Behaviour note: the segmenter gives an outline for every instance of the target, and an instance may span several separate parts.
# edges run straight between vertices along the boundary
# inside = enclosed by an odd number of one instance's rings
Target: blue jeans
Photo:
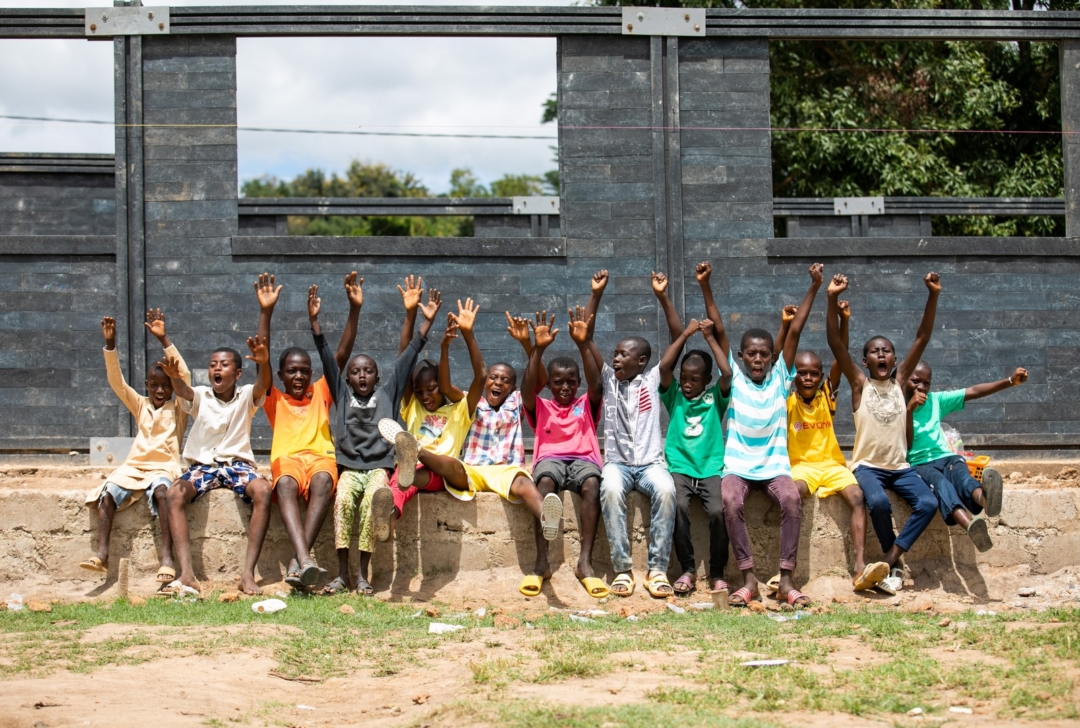
[[[964,508],[974,515],[981,513],[983,508],[972,499],[973,492],[982,487],[981,483],[971,476],[965,460],[961,457],[954,455],[932,461],[915,467],[916,471],[932,490],[938,499],[940,512],[944,521],[949,525],[956,524],[952,514],[957,508]]]
[[[894,544],[907,552],[930,523],[938,506],[937,498],[912,467],[894,471],[860,465],[853,472],[863,492],[873,526],[883,552],[887,552]],[[911,508],[912,512],[898,537],[893,530],[891,504],[885,492],[886,489],[894,490]]]
[[[600,493],[601,509],[610,549],[612,564],[617,573],[628,572],[632,568],[626,506],[626,495],[634,489],[647,496],[651,502],[648,555],[648,567],[650,571],[666,572],[669,563],[676,509],[676,493],[672,477],[662,464],[636,466],[608,463],[603,467]]]

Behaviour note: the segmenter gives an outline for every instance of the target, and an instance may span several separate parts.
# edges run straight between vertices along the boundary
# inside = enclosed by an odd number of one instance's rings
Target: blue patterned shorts
[[[209,491],[219,488],[230,488],[247,503],[252,503],[251,499],[245,496],[246,486],[252,481],[261,477],[253,465],[244,461],[237,460],[227,463],[216,463],[212,465],[208,465],[197,463],[188,468],[179,478],[189,482],[194,486],[196,492],[192,502]]]

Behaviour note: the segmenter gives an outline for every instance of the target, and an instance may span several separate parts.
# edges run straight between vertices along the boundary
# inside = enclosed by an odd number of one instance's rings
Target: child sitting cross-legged
[[[389,486],[394,466],[394,448],[381,437],[378,424],[381,420],[397,418],[403,397],[410,387],[410,376],[441,302],[438,290],[430,289],[427,304],[421,306],[422,280],[409,276],[401,290],[406,308],[398,357],[385,379],[381,378],[377,363],[369,355],[359,354],[349,359],[344,371],[338,373],[336,356],[330,349],[317,318],[321,304],[316,286],[309,291],[309,317],[316,346],[335,406],[336,458],[340,471],[334,509],[335,546],[339,564],[338,576],[323,587],[322,594],[332,595],[349,589],[349,549],[353,525],[358,521],[359,566],[355,578],[355,592],[369,597],[375,592],[368,580],[369,565],[376,541],[387,541],[391,535],[394,511],[394,492]],[[424,321],[419,331],[413,334],[417,309],[423,313]]]
[[[478,492],[493,492],[513,503],[523,503],[540,523],[535,532],[537,555],[533,573],[525,576],[518,589],[521,593],[530,597],[540,594],[543,580],[551,577],[546,543],[557,536],[562,513],[562,501],[555,493],[542,498],[525,466],[521,421],[522,399],[516,388],[517,373],[511,365],[499,362],[487,369],[473,332],[478,307],[469,298],[463,306],[459,299],[457,314],[450,313],[442,354],[444,363],[448,356],[448,342],[457,336],[459,331],[467,346],[474,372],[473,383],[467,394],[451,384],[446,366],[446,381],[440,382],[443,396],[454,402],[465,401],[469,412],[476,414],[466,436],[461,458],[431,452],[419,442],[418,459],[423,466],[441,477],[448,492],[462,500],[471,500]],[[412,433],[403,430],[393,420],[382,420],[380,430],[386,439],[410,451],[418,445],[407,441]],[[406,464],[399,461],[399,468],[404,469]]]
[[[108,380],[113,391],[135,419],[138,432],[124,462],[87,495],[86,505],[98,508],[98,546],[96,554],[80,563],[81,567],[90,571],[106,573],[109,567],[109,542],[114,514],[139,500],[145,490],[150,511],[155,518],[165,507],[165,497],[169,486],[180,473],[180,445],[188,420],[179,400],[174,399],[171,381],[158,362],[153,362],[148,368],[145,383],[146,395],[142,395],[127,384],[122,373],[116,348],[116,327],[114,318],[104,317],[101,323],[105,344],[104,355]],[[190,383],[190,371],[167,336],[164,316],[159,309],[147,311],[145,327],[162,343],[165,356],[176,358],[179,378]],[[157,581],[164,586],[175,579],[171,535],[167,516],[159,519],[161,543]]]
[[[924,360],[919,362],[905,385],[905,393],[910,397],[917,397],[917,405],[913,412],[913,440],[908,455],[908,461],[937,497],[942,518],[950,525],[957,523],[966,530],[973,543],[980,552],[988,551],[993,545],[985,519],[976,517],[984,510],[987,516],[996,517],[1001,513],[1003,481],[1000,474],[993,468],[984,468],[981,482],[972,477],[964,458],[953,453],[948,447],[941,425],[942,417],[963,409],[967,401],[985,397],[1026,382],[1028,377],[1026,369],[1018,368],[1006,379],[940,392],[931,392],[932,370]]]

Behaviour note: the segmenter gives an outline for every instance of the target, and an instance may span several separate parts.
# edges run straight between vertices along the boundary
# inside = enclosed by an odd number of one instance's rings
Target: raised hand
[[[256,336],[247,338],[247,345],[252,354],[244,358],[254,362],[259,365],[266,365],[269,361],[269,357],[268,338]]]
[[[523,317],[512,316],[509,311],[505,312],[508,323],[508,332],[511,337],[522,344],[526,344],[530,342],[530,332],[529,321]]]
[[[707,261],[701,261],[695,268],[695,277],[699,284],[704,284],[709,282],[711,277],[712,269],[711,263]]]
[[[454,317],[456,324],[462,333],[472,333],[476,316],[479,311],[479,306],[475,304],[471,298],[467,298],[464,305],[459,298],[457,302],[458,308],[458,312]]]
[[[808,272],[814,283],[820,285],[823,280],[823,275],[824,267],[822,263],[814,263],[809,268]]]
[[[101,321],[102,332],[108,350],[114,350],[116,341],[116,328],[115,319],[111,317],[104,317]]]
[[[715,323],[710,319],[707,318],[700,321],[700,327],[702,334],[705,339],[715,339]]]
[[[845,300],[838,301],[838,307],[840,315],[844,320],[848,320],[851,315],[851,311],[849,302]]]
[[[686,326],[685,331],[688,336],[692,336],[696,332],[700,331],[701,327],[701,322],[697,319],[692,318]]]
[[[924,282],[929,291],[936,293],[940,293],[941,289],[941,286],[939,274],[935,272],[928,272],[924,278]]]
[[[536,322],[529,321],[529,325],[534,332],[535,344],[537,348],[542,349],[550,345],[554,340],[559,330],[553,329],[555,318],[554,313],[548,318],[546,311],[535,313]]]
[[[362,306],[363,302],[363,293],[362,286],[364,281],[363,277],[358,279],[356,271],[352,271],[344,278],[344,288],[351,307],[352,306],[358,308]]]
[[[321,309],[321,299],[318,295],[318,285],[313,285],[309,287],[307,302],[307,309],[310,320],[316,320]]]
[[[927,393],[917,390],[916,390],[908,403],[908,410],[912,411],[923,405],[927,398]]]
[[[1026,369],[1021,367],[1018,367],[1009,378],[1011,385],[1016,386],[1027,381],[1028,377],[1028,373]]]
[[[591,291],[594,293],[602,293],[605,289],[609,281],[609,275],[606,269],[598,270],[592,277],[591,282]]]
[[[848,278],[840,273],[833,276],[833,277],[828,287],[828,295],[833,296],[838,295],[848,289]]]
[[[448,311],[447,318],[447,325],[442,338],[443,345],[447,344],[452,340],[458,338],[459,327],[454,313]]]
[[[404,278],[404,289],[400,284],[397,288],[402,296],[405,309],[408,312],[413,312],[419,307],[421,300],[422,290],[422,277],[418,277],[411,275]]]
[[[798,309],[796,305],[785,305],[782,309],[781,315],[782,319],[782,323],[790,324],[793,320]]]
[[[151,333],[155,338],[162,339],[166,336],[166,328],[165,317],[160,309],[150,309],[146,312],[144,325]]]
[[[588,330],[595,316],[585,317],[585,308],[579,305],[573,309],[567,310],[570,316],[570,320],[568,325],[571,339],[578,345],[584,344],[588,339]]]
[[[167,354],[163,359],[158,362],[159,365],[165,373],[170,379],[181,379],[180,360],[176,357]]]
[[[425,319],[432,322],[441,307],[442,301],[440,292],[434,288],[428,290],[428,298],[427,303],[420,306],[420,310]]]
[[[659,295],[665,293],[668,286],[668,277],[664,274],[653,271],[651,274],[651,284],[654,294]]]
[[[275,276],[266,272],[258,276],[258,280],[254,285],[255,290],[260,306],[264,310],[273,309],[277,302],[282,288],[281,284],[275,287]]]

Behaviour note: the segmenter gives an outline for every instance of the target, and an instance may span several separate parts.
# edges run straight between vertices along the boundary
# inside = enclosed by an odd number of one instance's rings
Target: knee
[[[884,490],[870,494],[863,493],[866,505],[871,513],[891,513],[891,504]]]
[[[582,500],[598,501],[600,492],[600,479],[595,476],[590,476],[581,484],[581,496]]]
[[[246,496],[252,500],[253,504],[261,506],[269,506],[271,499],[272,489],[269,483],[265,480],[260,478],[249,483],[246,489]]]
[[[843,491],[847,497],[848,502],[852,509],[864,508],[866,505],[866,500],[861,489],[857,486],[849,486]]]
[[[938,499],[931,493],[925,493],[919,495],[912,509],[913,513],[928,514],[932,514],[938,510]]]
[[[707,517],[710,522],[722,522],[724,518],[724,510],[722,504],[714,500],[710,500],[706,507],[706,513]]]
[[[309,485],[310,495],[314,497],[328,497],[333,489],[334,485],[333,481],[330,475],[321,471],[313,476]]]
[[[185,505],[186,499],[185,489],[183,485],[183,481],[179,481],[169,486],[166,491],[164,497],[166,503],[169,508],[181,508]]]
[[[557,488],[554,480],[550,476],[544,475],[539,478],[536,482],[536,486],[542,495],[545,495],[556,492]]]
[[[802,506],[802,499],[797,488],[793,486],[781,491],[778,495],[778,504],[782,513],[789,514],[800,514]]]
[[[744,510],[744,498],[737,494],[729,491],[725,491],[722,497],[722,512],[727,515],[731,515],[733,518],[742,519]]]

